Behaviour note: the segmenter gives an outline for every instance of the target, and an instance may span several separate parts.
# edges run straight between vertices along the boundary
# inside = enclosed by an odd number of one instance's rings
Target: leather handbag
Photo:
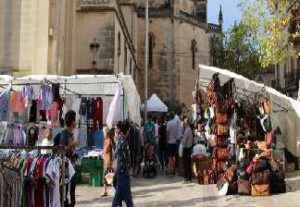
[[[270,194],[270,185],[268,184],[255,185],[255,184],[253,185],[252,183],[251,188],[251,195],[254,196],[269,196]]]
[[[271,176],[270,180],[271,178],[271,183],[284,183],[285,181],[285,175],[284,171],[280,170],[276,171],[271,172]]]
[[[226,162],[222,161],[218,161],[217,159],[212,159],[211,168],[213,170],[219,171],[223,171],[225,166]]]
[[[238,194],[241,195],[251,195],[251,186],[249,181],[245,180],[243,180],[239,179],[238,182]]]
[[[254,184],[269,184],[270,182],[270,178],[271,174],[269,170],[266,170],[262,172],[253,173],[251,177],[251,183]]]
[[[263,103],[264,112],[267,114],[271,114],[272,110],[272,103],[270,99],[266,97]]]
[[[225,175],[224,173],[224,178],[230,183],[234,183],[232,182],[236,180],[237,173],[236,175],[237,167],[236,165],[232,165],[231,167],[227,169]]]
[[[271,133],[270,131],[266,133],[266,142],[268,150],[270,148],[271,148],[272,145],[274,141],[274,137],[272,133],[272,131]]]
[[[228,160],[229,156],[229,150],[226,148],[215,147],[213,151],[213,156],[215,159],[216,157],[218,161],[221,161]]]
[[[286,193],[286,183],[284,182],[282,183],[271,183],[270,186],[270,190],[272,194],[275,194]]]
[[[260,159],[256,161],[255,164],[253,171],[253,173],[262,172],[266,170],[270,169],[270,167],[267,159]]]
[[[228,141],[227,136],[218,136],[217,139],[217,146],[220,147],[227,147],[228,143]]]
[[[227,124],[228,122],[228,117],[227,113],[218,113],[217,111],[216,116],[216,123],[221,124],[225,124],[223,123]]]
[[[215,174],[213,170],[204,170],[203,173],[203,184],[205,185],[214,184],[215,182]]]
[[[227,125],[217,124],[217,135],[219,136],[223,136],[228,135],[228,126]]]
[[[238,186],[237,182],[232,182],[234,183],[229,183],[228,190],[226,195],[236,195],[238,192]]]

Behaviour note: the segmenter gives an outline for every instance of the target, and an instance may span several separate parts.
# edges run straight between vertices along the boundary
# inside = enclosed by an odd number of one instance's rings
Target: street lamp
[[[97,41],[96,43],[96,38],[93,39],[95,40],[91,43],[90,44],[89,46],[92,53],[93,53],[92,68],[95,69],[97,64],[96,60],[95,60],[97,52],[98,52],[100,45]]]
[[[145,74],[144,72],[145,78],[145,102],[144,113],[145,111],[144,117],[145,115],[144,120],[146,124],[147,118],[147,114],[148,110],[147,109],[148,91],[148,64],[149,58],[148,60],[149,52],[148,50],[149,46],[148,34],[149,32],[149,2],[150,1],[146,0],[145,13]]]

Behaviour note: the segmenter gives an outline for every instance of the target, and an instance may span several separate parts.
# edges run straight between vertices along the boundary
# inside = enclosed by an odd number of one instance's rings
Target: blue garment
[[[115,183],[116,192],[113,200],[112,207],[117,207],[122,206],[122,201],[124,201],[125,202],[127,207],[132,207],[134,206],[132,198],[131,190],[130,179],[129,175],[127,175],[120,173],[116,173],[116,185]]]
[[[103,131],[102,129],[98,129],[94,132],[94,136],[95,146],[99,148],[103,149]]]
[[[9,107],[9,102],[11,87],[9,87],[7,88],[0,93],[0,121],[7,121],[7,118],[9,110],[8,105]]]
[[[130,153],[128,144],[124,135],[122,133],[117,144],[115,153],[114,157],[116,160],[117,161],[116,172],[117,173],[128,175],[129,175],[130,163]]]

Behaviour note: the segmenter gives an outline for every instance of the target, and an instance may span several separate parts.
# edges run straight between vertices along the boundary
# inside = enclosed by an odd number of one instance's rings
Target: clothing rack
[[[61,206],[64,206],[64,202],[65,202],[67,198],[66,197],[66,180],[65,176],[66,172],[65,166],[66,160],[67,162],[65,155],[65,147],[63,146],[22,146],[4,145],[0,145],[0,149],[9,149],[32,150],[39,150],[39,151],[43,149],[56,149],[60,150],[60,153],[62,153],[62,175],[63,173],[62,180],[63,185],[62,190],[62,197],[61,202],[62,200]]]
[[[65,94],[65,91],[67,91],[71,93],[80,97],[96,96],[107,97],[114,97],[114,95],[110,94],[80,94],[66,87],[66,85],[90,85],[99,84],[103,85],[108,84],[120,84],[123,90],[121,95],[119,96],[123,97],[122,103],[123,111],[123,121],[125,118],[125,110],[124,112],[125,106],[125,93],[124,88],[120,82],[119,81],[105,82],[97,82],[81,83],[67,82],[67,79],[57,79],[60,80],[65,80],[65,82],[64,83],[56,82],[48,80],[45,77],[45,79],[39,82],[31,83],[13,83],[13,80],[10,81],[10,83],[5,83],[0,84],[1,89],[2,88],[6,88],[3,86],[9,86],[7,85],[16,86],[34,85],[51,84],[59,84],[59,87],[64,90],[64,94],[60,94],[63,95],[72,95],[70,94]],[[119,77],[117,76],[116,76],[117,78]]]

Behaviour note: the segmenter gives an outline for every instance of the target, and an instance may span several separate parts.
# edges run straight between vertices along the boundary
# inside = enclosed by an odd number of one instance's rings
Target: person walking
[[[117,144],[115,153],[114,157],[116,166],[115,169],[115,174],[116,178],[115,187],[116,190],[114,198],[112,203],[112,207],[118,207],[122,206],[122,201],[124,201],[125,202],[127,207],[132,207],[134,206],[132,198],[129,172],[130,168],[130,155],[129,150],[128,141],[126,137],[128,137],[129,129],[129,123],[125,122],[124,123],[120,122],[117,125],[116,129],[117,139]]]
[[[162,169],[164,171],[166,163],[167,158],[166,157],[166,149],[167,131],[167,127],[165,122],[165,118],[163,116],[159,124],[159,156]]]
[[[60,137],[60,144],[61,146],[65,146],[66,153],[66,157],[70,159],[71,163],[75,169],[76,158],[75,153],[75,149],[77,145],[78,147],[78,143],[75,142],[74,137],[74,131],[76,127],[76,112],[72,110],[71,110],[67,112],[65,116],[65,120],[66,128],[61,132]],[[74,207],[76,203],[75,197],[76,183],[76,177],[77,176],[73,175],[70,182],[70,189],[67,188],[66,192],[68,195],[68,191],[69,189],[70,197],[70,206],[68,199],[65,202],[65,206],[72,207]]]
[[[184,122],[185,131],[184,132],[181,142],[183,146],[183,167],[184,171],[183,175],[185,183],[186,182],[191,182],[192,180],[191,158],[193,143],[194,139],[192,129],[191,123],[189,119],[187,117]]]
[[[110,129],[107,129],[104,140],[103,156],[104,166],[104,182],[103,191],[101,195],[99,196],[104,197],[105,197],[108,195],[107,191],[108,183],[105,177],[109,172],[113,171],[112,163],[114,144],[114,137],[115,131],[114,133],[114,128]]]
[[[175,159],[177,152],[178,154],[177,147],[178,127],[177,121],[175,118],[175,117],[174,113],[171,113],[170,116],[170,120],[167,124],[167,148],[168,166],[168,174],[175,174]]]

